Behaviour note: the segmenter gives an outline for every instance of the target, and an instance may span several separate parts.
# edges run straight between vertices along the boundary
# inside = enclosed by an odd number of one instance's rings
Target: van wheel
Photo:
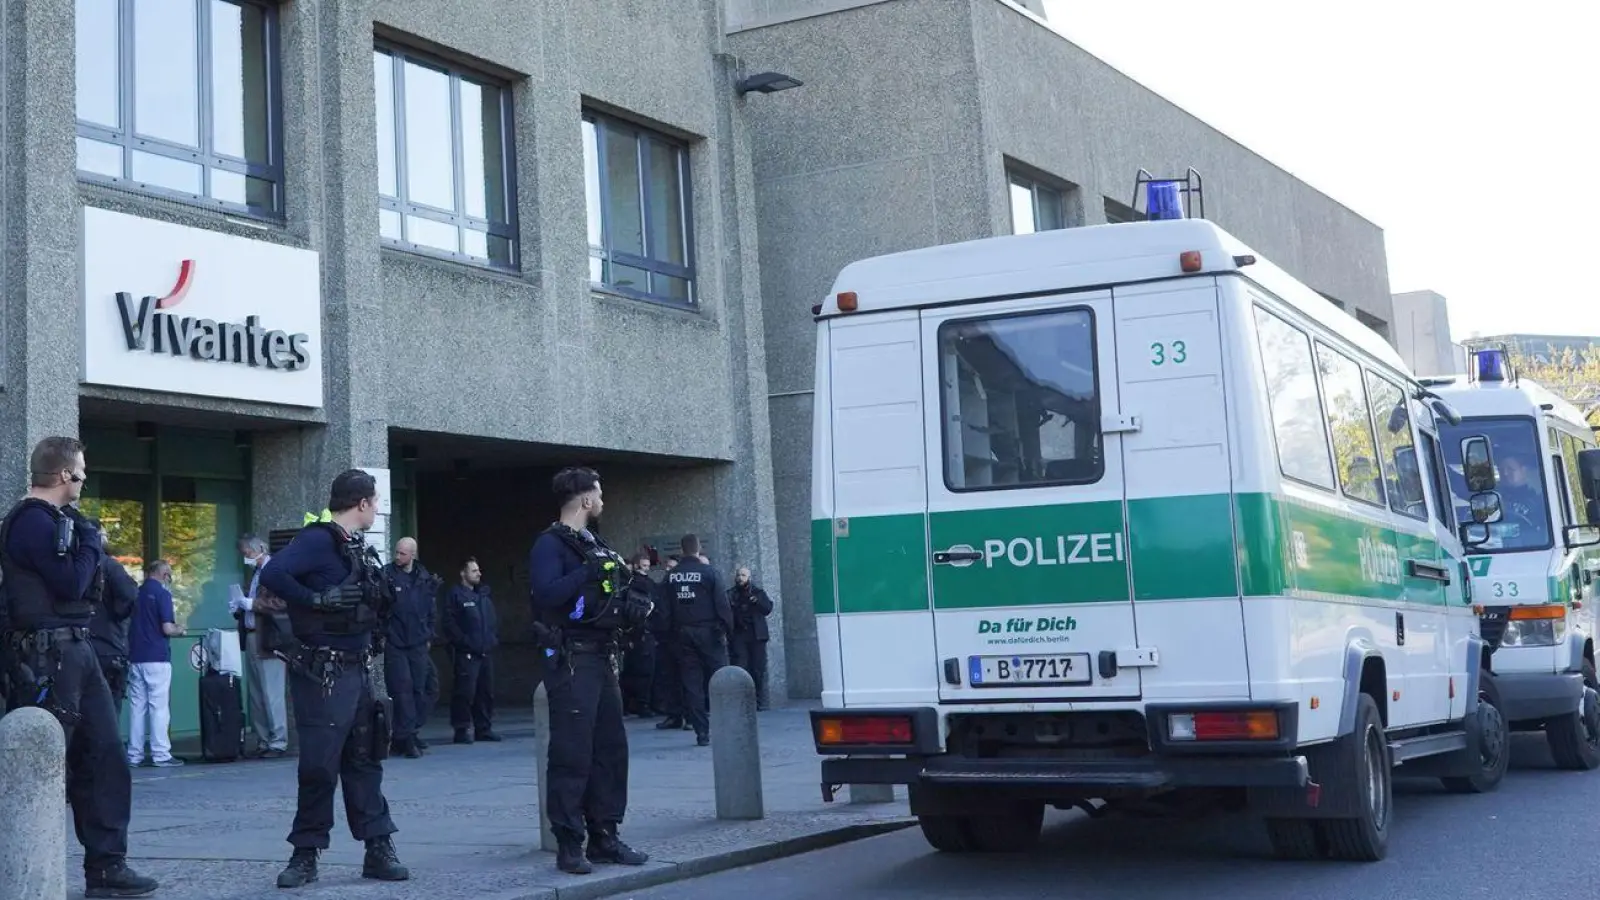
[[[1268,836],[1275,858],[1286,860],[1311,860],[1322,856],[1325,851],[1315,820],[1270,818],[1265,821]]]
[[[1020,805],[1008,813],[967,817],[967,829],[976,850],[989,853],[1026,851],[1033,848],[1038,842],[1042,826],[1044,803],[1028,803]]]
[[[1557,767],[1569,770],[1591,770],[1600,765],[1600,694],[1596,688],[1594,664],[1586,660],[1583,665],[1584,689],[1579,709],[1560,717],[1547,720],[1545,729],[1548,742]]]
[[[963,816],[945,815],[923,815],[918,817],[919,825],[928,844],[938,851],[950,853],[966,853],[974,849],[970,833],[967,827],[968,818]]]
[[[1480,674],[1477,717],[1480,770],[1471,775],[1446,777],[1440,779],[1447,790],[1454,793],[1482,793],[1496,789],[1506,774],[1510,759],[1510,736],[1509,725],[1502,712],[1498,688],[1491,673],[1483,670]]]
[[[1337,770],[1348,774],[1351,783],[1339,786],[1341,792],[1348,791],[1362,814],[1355,818],[1319,821],[1330,859],[1378,862],[1385,857],[1392,804],[1392,767],[1388,744],[1376,703],[1370,695],[1359,694],[1354,732],[1339,742],[1343,745],[1336,752],[1344,758],[1337,765]]]

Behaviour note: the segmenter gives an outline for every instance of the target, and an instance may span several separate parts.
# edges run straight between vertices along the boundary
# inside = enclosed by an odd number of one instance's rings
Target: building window
[[[696,303],[693,267],[689,154],[684,144],[630,123],[587,112],[582,121],[585,160],[591,283],[626,295],[690,307]]]
[[[508,87],[395,47],[377,47],[373,57],[376,96],[379,175],[379,230],[383,243],[409,251],[508,269],[518,267],[513,171],[511,93]]]
[[[1055,188],[1012,172],[1008,177],[1013,234],[1027,234],[1049,230],[1066,228],[1065,204],[1063,192]]]
[[[278,20],[275,6],[247,0],[76,0],[76,67],[77,169],[84,180],[127,187],[159,196],[270,218],[282,216],[281,99],[278,87]]]
[[[938,329],[944,434],[944,477],[950,491],[964,491],[1096,483],[1104,473],[1093,313],[1080,307],[1019,315],[1015,314],[947,322]]]

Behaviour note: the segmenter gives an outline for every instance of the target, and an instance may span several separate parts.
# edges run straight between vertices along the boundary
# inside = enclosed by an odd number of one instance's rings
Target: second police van
[[[1474,351],[1465,377],[1427,378],[1421,380],[1461,413],[1461,424],[1440,426],[1459,516],[1471,508],[1458,457],[1461,437],[1486,435],[1498,477],[1499,513],[1487,525],[1488,539],[1472,549],[1468,561],[1476,603],[1481,611],[1488,666],[1496,674],[1504,714],[1515,730],[1544,731],[1557,766],[1588,771],[1600,765],[1600,691],[1595,672],[1596,577],[1600,575],[1600,505],[1595,504],[1600,462],[1594,435],[1580,410],[1535,382],[1519,378],[1503,344]]]
[[[848,265],[818,308],[813,455],[813,571],[825,707],[811,715],[826,799],[842,784],[904,784],[927,841],[945,852],[1018,850],[1037,840],[1045,807],[1172,806],[1207,800],[1258,811],[1279,856],[1379,860],[1387,852],[1393,770],[1439,777],[1454,791],[1493,790],[1506,772],[1509,736],[1468,589],[1462,536],[1486,541],[1497,495],[1487,439],[1451,431],[1452,453],[1464,452],[1472,515],[1457,521],[1439,429],[1456,414],[1414,379],[1386,341],[1204,218],[1186,218],[1177,194],[1198,191],[1183,180],[1150,182],[1152,221],[1012,235],[883,256]]]

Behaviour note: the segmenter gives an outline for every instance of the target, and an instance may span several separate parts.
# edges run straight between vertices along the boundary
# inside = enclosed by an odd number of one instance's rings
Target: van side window
[[[1335,487],[1326,433],[1324,429],[1309,337],[1304,332],[1264,309],[1256,307],[1254,311],[1264,374],[1281,472],[1287,477],[1331,490]]]
[[[1440,446],[1432,434],[1423,431],[1422,438],[1423,454],[1425,458],[1433,491],[1435,516],[1443,526],[1453,534],[1457,530],[1454,518],[1453,505],[1450,501],[1450,488],[1445,474],[1446,467]]]
[[[1421,520],[1427,520],[1427,510],[1421,470],[1417,457],[1408,398],[1403,390],[1387,379],[1369,371],[1367,375],[1367,387],[1376,426],[1379,457],[1390,506],[1397,513]]]
[[[1369,409],[1360,366],[1348,357],[1318,341],[1316,346],[1318,367],[1321,373],[1328,427],[1332,437],[1337,470],[1344,493],[1350,498],[1381,506],[1384,498]]]
[[[1565,459],[1558,469],[1558,473],[1564,477],[1569,498],[1567,524],[1583,524],[1586,517],[1581,477],[1578,467],[1578,454],[1585,447],[1579,439],[1571,435],[1560,434],[1560,445],[1552,443],[1553,448],[1558,446]]]
[[[1104,470],[1093,314],[1086,308],[1069,309],[947,322],[939,330],[940,373],[944,426],[944,470],[946,483],[952,491],[1092,483],[1100,479]]]

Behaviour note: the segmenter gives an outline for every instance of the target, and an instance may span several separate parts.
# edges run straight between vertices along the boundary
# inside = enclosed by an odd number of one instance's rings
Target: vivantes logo
[[[169,311],[183,302],[193,282],[196,267],[194,260],[183,260],[175,287],[164,297],[146,296],[136,302],[130,292],[117,292],[116,299],[127,348],[131,351],[149,350],[156,354],[186,355],[198,360],[295,371],[309,366],[308,334],[261,328],[257,315],[247,316],[243,324],[177,315]]]

